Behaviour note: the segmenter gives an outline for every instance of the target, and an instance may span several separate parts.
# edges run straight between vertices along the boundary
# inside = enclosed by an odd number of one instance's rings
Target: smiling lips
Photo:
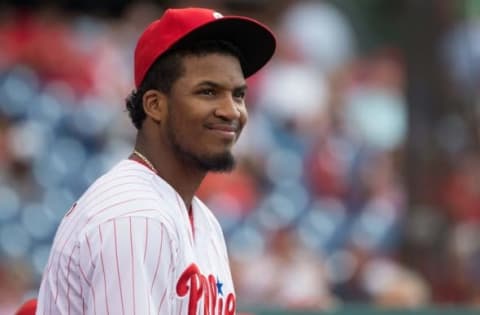
[[[211,124],[207,125],[207,129],[217,134],[222,137],[231,139],[235,139],[237,134],[239,130],[239,123],[237,122],[232,122],[234,123],[227,124],[223,123]]]

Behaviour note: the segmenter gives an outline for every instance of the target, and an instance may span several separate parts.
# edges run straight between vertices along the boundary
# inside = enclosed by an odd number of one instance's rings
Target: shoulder
[[[139,188],[144,187],[149,187],[152,180],[155,174],[135,161],[129,160],[122,160],[106,173],[95,181],[84,194],[84,197],[94,193],[100,189],[105,188],[109,189],[103,191],[113,193],[127,187],[135,187]]]
[[[146,218],[167,226],[175,225],[175,204],[172,205],[158,187],[155,180],[156,175],[146,168],[136,162],[128,160],[124,160],[115,166],[107,173],[96,180],[82,196],[78,201],[72,216],[76,216],[73,220],[82,225],[84,229],[88,230],[97,227],[105,222],[127,217]]]
[[[108,172],[96,180],[81,197],[78,202],[78,207],[86,206],[94,212],[103,210],[107,208],[112,208],[127,204],[131,205],[136,204],[140,205],[149,200],[155,200],[161,198],[155,192],[152,186],[152,179],[154,174],[147,169],[138,166],[132,161],[126,160],[119,163]]]

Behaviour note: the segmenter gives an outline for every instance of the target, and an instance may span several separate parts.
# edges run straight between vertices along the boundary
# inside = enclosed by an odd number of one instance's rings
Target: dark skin
[[[184,73],[173,85],[170,93],[166,94],[156,90],[148,90],[143,97],[143,106],[147,117],[137,135],[135,149],[142,153],[154,166],[157,170],[159,175],[174,188],[184,201],[188,210],[191,205],[192,198],[208,171],[205,167],[201,167],[196,161],[213,161],[231,154],[232,147],[238,138],[247,120],[247,113],[245,102],[246,82],[238,59],[229,55],[213,53],[202,56],[187,56],[183,58]]]

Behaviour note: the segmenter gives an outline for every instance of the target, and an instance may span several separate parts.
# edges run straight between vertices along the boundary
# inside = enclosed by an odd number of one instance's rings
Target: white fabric
[[[174,189],[162,179],[140,163],[125,159],[92,185],[65,216],[58,229],[43,277],[38,298],[37,315],[116,314],[180,314],[235,314],[235,296],[224,239],[220,226],[208,208],[196,196],[192,203],[194,226],[193,232],[184,203]]]

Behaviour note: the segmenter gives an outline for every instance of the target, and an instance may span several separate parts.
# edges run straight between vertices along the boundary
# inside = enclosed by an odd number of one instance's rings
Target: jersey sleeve
[[[83,296],[87,306],[87,314],[169,314],[170,298],[173,288],[173,278],[177,248],[173,235],[165,225],[153,219],[144,217],[123,217],[108,221],[91,230],[80,238],[80,249],[79,272],[84,281]]]

